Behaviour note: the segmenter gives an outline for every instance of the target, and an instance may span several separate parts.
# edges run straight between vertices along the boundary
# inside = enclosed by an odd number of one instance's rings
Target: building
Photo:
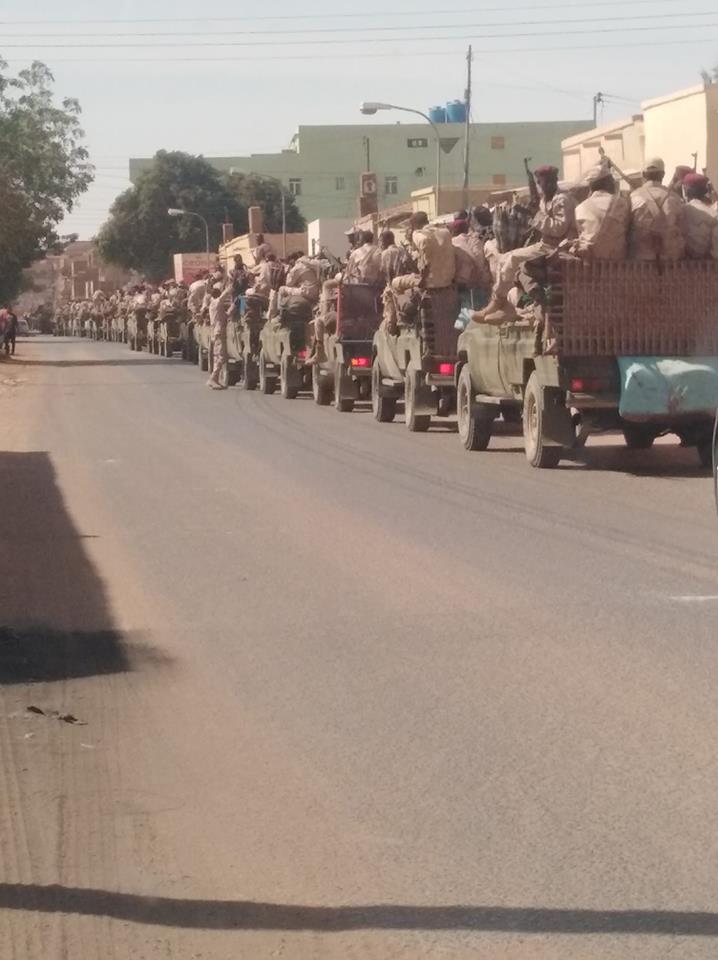
[[[585,131],[564,140],[562,146],[564,177],[568,180],[579,180],[598,159],[600,147],[629,176],[638,178],[647,159],[660,156],[665,162],[669,178],[677,166],[688,165],[705,172],[714,183],[718,183],[718,84],[703,84],[641,103],[641,113],[609,125]]]
[[[289,147],[279,153],[207,159],[220,170],[259,174],[280,180],[294,196],[306,220],[355,218],[358,214],[358,195],[361,174],[369,170],[376,173],[379,208],[391,207],[408,200],[414,191],[432,186],[436,181],[436,141],[431,127],[425,123],[300,126]],[[478,189],[490,190],[525,183],[523,157],[532,157],[535,163],[561,163],[561,140],[591,128],[591,121],[576,121],[475,124],[470,125],[470,183]],[[459,188],[463,181],[465,126],[457,122],[439,125],[442,147],[442,186]],[[130,178],[133,182],[140,171],[153,163],[151,159],[131,159]]]

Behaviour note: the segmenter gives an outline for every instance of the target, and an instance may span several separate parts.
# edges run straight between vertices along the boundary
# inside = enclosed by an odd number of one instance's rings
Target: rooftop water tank
[[[465,123],[466,119],[466,106],[464,102],[459,100],[454,100],[447,103],[446,110],[446,121],[452,123]]]
[[[428,115],[433,123],[438,124],[443,124],[447,122],[446,109],[442,106],[429,107]]]

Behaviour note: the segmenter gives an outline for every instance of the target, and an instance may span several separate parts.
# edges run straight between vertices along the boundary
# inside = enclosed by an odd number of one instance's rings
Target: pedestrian
[[[7,345],[7,349],[14,357],[16,348],[16,340],[18,324],[18,319],[12,308],[8,307],[6,317],[5,341]]]
[[[232,299],[232,289],[230,284],[224,287],[219,283],[214,283],[211,292],[211,301],[209,307],[209,313],[211,340],[212,371],[206,385],[213,389],[226,389],[227,345],[227,330],[228,314]]]

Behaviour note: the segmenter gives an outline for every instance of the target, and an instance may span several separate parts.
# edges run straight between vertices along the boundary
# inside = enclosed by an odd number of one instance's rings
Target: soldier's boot
[[[305,365],[309,366],[317,365],[328,362],[323,342],[315,342],[310,356],[307,360]]]
[[[480,310],[475,312],[475,320],[488,320],[488,316],[507,309],[507,301],[506,297],[502,295],[492,294],[491,298],[487,306]]]

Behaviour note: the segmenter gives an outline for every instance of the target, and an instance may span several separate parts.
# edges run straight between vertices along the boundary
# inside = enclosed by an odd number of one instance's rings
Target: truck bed
[[[552,336],[556,338],[559,354],[565,357],[624,356],[718,356],[718,261],[640,262],[588,262],[564,259],[554,264],[550,271],[550,297],[547,317]]]

